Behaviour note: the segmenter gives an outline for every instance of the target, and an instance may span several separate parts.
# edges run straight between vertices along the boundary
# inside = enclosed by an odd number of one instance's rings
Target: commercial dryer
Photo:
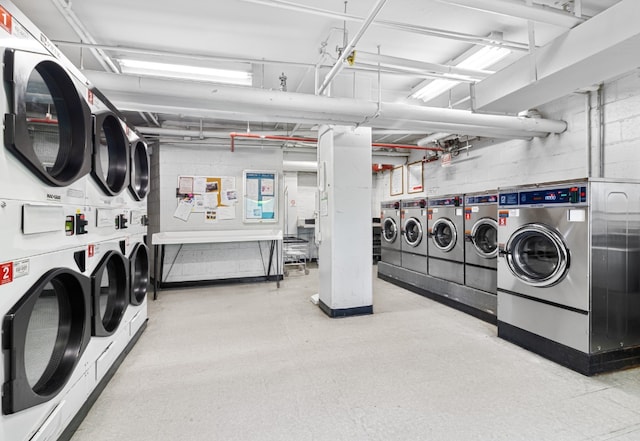
[[[427,222],[429,239],[428,250],[428,274],[435,277],[460,284],[464,284],[464,238],[463,234],[464,228],[462,200],[461,195],[451,195],[428,199]]]
[[[381,202],[381,222],[382,226],[381,243],[381,261],[396,266],[401,266],[401,229],[400,200],[394,201]]]
[[[401,260],[401,267],[424,274],[427,274],[427,247],[428,240],[426,236],[427,229],[426,208],[427,201],[423,198],[416,198],[418,199],[402,200],[401,207],[402,234],[401,249],[402,253]]]
[[[465,194],[464,203],[465,256],[465,285],[480,290],[496,294],[497,282],[497,255],[498,251],[497,242],[497,193],[495,191]]]
[[[589,179],[499,190],[498,225],[499,256],[498,261],[498,335],[582,373],[592,374],[640,363],[640,182]]]

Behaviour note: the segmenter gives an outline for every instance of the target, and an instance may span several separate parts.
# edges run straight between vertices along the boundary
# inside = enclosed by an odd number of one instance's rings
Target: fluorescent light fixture
[[[456,65],[458,67],[471,69],[483,70],[503,59],[511,53],[509,49],[497,47],[485,46],[476,52]],[[410,96],[427,102],[458,85],[460,81],[445,79],[435,79],[418,88]]]
[[[163,63],[126,59],[119,59],[118,62],[121,68],[122,73],[129,74],[177,79],[182,79],[250,86],[252,85],[252,74],[246,71],[223,69],[209,68],[194,66]]]

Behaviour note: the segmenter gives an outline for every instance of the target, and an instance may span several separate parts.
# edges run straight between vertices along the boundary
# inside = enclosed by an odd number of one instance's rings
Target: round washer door
[[[395,220],[391,218],[385,218],[382,225],[382,237],[385,242],[390,243],[394,243],[398,235],[398,231],[397,224]]]
[[[432,238],[435,246],[442,251],[447,252],[451,251],[455,247],[457,240],[457,232],[455,226],[452,221],[446,218],[440,218],[433,223],[432,230]]]
[[[102,112],[94,116],[94,143],[92,175],[104,193],[109,196],[116,196],[126,188],[129,178],[129,144],[120,121],[112,112]]]
[[[112,250],[107,252],[92,274],[93,314],[92,326],[93,336],[108,336],[113,334],[120,324],[129,302],[129,264],[126,258],[118,251]]]
[[[90,338],[90,324],[89,278],[66,268],[55,268],[44,274],[14,306],[4,317],[3,330],[8,357],[8,373],[3,388],[2,405],[4,414],[11,414],[44,403],[57,395],[69,380]]]
[[[560,282],[566,275],[570,265],[570,253],[560,234],[555,229],[543,224],[528,224],[521,227],[512,234],[505,246],[507,264],[513,275],[526,284],[537,287],[550,287]]]
[[[410,246],[415,247],[419,245],[422,239],[423,235],[423,230],[421,224],[419,220],[415,218],[410,218],[405,222],[404,231],[404,236],[406,241]]]
[[[471,232],[471,241],[475,251],[479,256],[487,259],[496,257],[498,252],[497,239],[497,229],[498,225],[496,220],[491,218],[482,218],[473,225]]]
[[[149,259],[148,248],[144,243],[140,242],[134,246],[129,258],[130,264],[131,285],[130,290],[130,303],[133,305],[141,305],[146,295],[149,282]]]
[[[136,141],[131,148],[131,166],[130,183],[129,187],[131,192],[135,199],[139,201],[144,199],[148,195],[150,170],[149,157],[147,147],[145,143],[141,141]]]
[[[7,49],[4,56],[4,80],[7,85],[9,112],[5,117],[5,145],[16,157],[40,179],[51,186],[68,186],[89,172],[91,168],[91,118],[88,106],[79,94],[73,81],[65,69],[52,58],[37,54]]]

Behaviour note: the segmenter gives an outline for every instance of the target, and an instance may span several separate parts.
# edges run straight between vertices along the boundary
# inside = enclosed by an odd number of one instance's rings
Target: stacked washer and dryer
[[[2,411],[0,417],[0,439],[41,441],[69,436],[79,422],[79,411],[97,396],[144,328],[147,316],[148,252],[144,244],[149,166],[146,146],[130,132],[104,98],[100,100],[70,63],[56,52],[47,49],[45,36],[37,40],[29,35],[42,35],[12,4],[3,4],[12,25],[1,29],[2,82],[0,111],[4,116],[4,144],[0,149],[0,313],[2,319],[2,364],[0,370],[2,389]]]

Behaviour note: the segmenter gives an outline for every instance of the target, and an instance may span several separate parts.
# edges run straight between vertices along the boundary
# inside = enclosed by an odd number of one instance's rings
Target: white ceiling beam
[[[476,108],[483,111],[513,113],[536,107],[571,93],[578,89],[596,84],[626,73],[640,66],[640,26],[640,2],[636,0],[623,0],[535,51],[521,58],[509,66],[477,84],[475,88]],[[531,78],[531,62],[535,64],[537,78]]]
[[[557,9],[542,5],[529,5],[518,0],[437,0],[444,3],[454,4],[463,7],[501,15],[515,17],[542,23],[550,24],[562,27],[572,28],[585,21],[585,19]]]

